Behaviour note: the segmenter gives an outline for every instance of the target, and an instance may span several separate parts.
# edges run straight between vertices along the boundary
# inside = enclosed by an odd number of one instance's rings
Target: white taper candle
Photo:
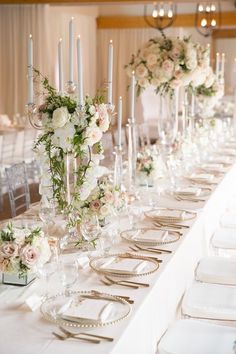
[[[118,146],[120,150],[122,146],[122,97],[119,97],[118,108],[118,124],[117,122],[118,128]]]
[[[220,75],[221,79],[224,79],[224,75],[225,61],[225,53],[222,53],[221,60],[221,68]]]
[[[74,24],[73,22],[74,18],[72,17],[69,23],[69,81],[72,82],[73,82],[73,76],[74,52],[74,39],[73,41],[74,33]]]
[[[62,43],[62,39],[60,38],[58,45],[58,66],[59,82],[59,93],[62,94],[63,92],[64,83],[63,80],[63,58]]]
[[[77,55],[78,73],[78,105],[82,106],[84,102],[83,93],[83,73],[82,58],[82,54],[81,43],[80,34],[77,39]]]
[[[113,44],[112,40],[110,40],[108,50],[108,104],[112,104],[112,87],[113,69]]]
[[[132,73],[130,87],[130,96],[129,94],[130,100],[130,119],[131,117],[134,121],[134,114],[135,98],[135,72],[133,71]]]
[[[28,104],[32,104],[33,102],[33,41],[31,33],[29,36],[28,43]]]
[[[216,56],[216,78],[218,79],[219,78],[219,74],[220,62],[220,55],[217,51]]]

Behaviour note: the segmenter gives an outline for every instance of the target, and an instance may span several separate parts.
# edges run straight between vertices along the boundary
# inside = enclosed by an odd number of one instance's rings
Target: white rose
[[[148,79],[144,78],[141,78],[140,80],[139,78],[138,85],[144,88],[147,88],[149,86],[149,82]]]
[[[53,128],[55,129],[64,127],[64,125],[68,122],[70,117],[67,107],[61,107],[59,108],[58,108],[53,112],[52,123]]]
[[[139,79],[143,78],[148,75],[148,71],[145,65],[143,64],[141,64],[137,66],[135,71],[137,78],[141,78]]]
[[[102,137],[102,131],[96,126],[91,126],[93,127],[88,127],[85,132],[86,143],[90,146],[92,146],[96,143],[100,141]]]
[[[58,128],[54,131],[54,135],[52,137],[52,142],[54,146],[62,148],[65,151],[70,151],[72,148],[73,138],[75,134],[75,129],[73,124],[69,122],[62,128]]]
[[[147,56],[147,64],[151,66],[157,63],[157,56],[155,54],[151,53]]]
[[[91,107],[90,105],[89,112],[92,116],[93,115],[96,113],[96,109],[95,106],[92,105]]]
[[[109,215],[110,213],[111,215],[111,208],[110,206],[105,204],[106,205],[103,205],[100,209],[100,213],[102,217],[105,217]]]

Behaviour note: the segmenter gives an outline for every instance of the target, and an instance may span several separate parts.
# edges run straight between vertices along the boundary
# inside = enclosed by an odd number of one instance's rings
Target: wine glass
[[[62,256],[61,256],[59,264],[60,278],[61,278],[62,284],[65,288],[65,295],[67,298],[70,294],[70,289],[76,282],[78,278],[78,264],[77,260]]]
[[[42,198],[41,202],[40,203],[39,213],[39,217],[41,220],[45,225],[46,234],[48,237],[49,233],[49,226],[53,221],[56,213],[55,212],[55,204],[53,200],[52,199]]]
[[[52,275],[57,271],[58,267],[58,253],[57,246],[54,244],[49,244],[50,246],[50,252],[51,250],[50,256],[46,263],[42,264],[39,264],[37,270],[37,275],[42,278],[45,279],[46,283],[46,291],[44,295],[44,298],[48,298],[49,294],[49,280]]]
[[[98,217],[95,213],[94,215],[90,215],[84,218],[81,223],[80,226],[80,230],[85,240],[89,242],[93,242],[96,241],[97,238],[101,231],[101,228],[99,222]]]

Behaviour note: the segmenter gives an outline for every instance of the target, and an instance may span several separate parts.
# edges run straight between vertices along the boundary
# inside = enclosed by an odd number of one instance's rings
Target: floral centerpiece
[[[98,184],[84,203],[81,204],[82,215],[89,215],[96,214],[98,218],[101,223],[108,217],[116,214],[124,209],[126,205],[127,201],[127,196],[126,192],[121,190],[119,187],[115,187],[105,176],[98,181]]]
[[[224,92],[223,86],[219,83],[211,67],[209,67],[207,75],[205,80],[204,83],[195,88],[195,94],[198,105],[200,109],[201,116],[204,117],[210,117],[214,115],[214,107],[223,96]]]
[[[188,86],[191,82],[193,86],[199,85],[204,82],[207,68],[209,65],[209,50],[191,41],[190,37],[182,39],[178,38],[168,38],[163,36],[150,39],[141,49],[139,49],[136,55],[132,55],[131,61],[125,67],[128,75],[131,76],[132,72],[134,71],[137,82],[137,96],[146,88],[151,85],[155,88],[156,93],[164,94],[180,86]]]
[[[43,232],[40,227],[34,228],[22,228],[16,227],[11,223],[10,223],[0,231],[0,270],[4,273],[11,273],[16,275],[22,278],[28,274],[36,272],[37,268],[45,263],[49,260],[50,256],[50,247],[47,240],[44,236]]]
[[[42,172],[42,177],[40,187],[41,194],[45,195],[49,198],[55,198],[59,209],[70,216],[70,222],[75,224],[81,220],[81,201],[86,201],[92,191],[97,185],[97,180],[103,174],[103,170],[98,164],[103,157],[102,153],[103,151],[101,140],[104,132],[108,130],[109,126],[109,117],[106,104],[103,103],[103,98],[98,95],[94,98],[86,97],[83,108],[77,107],[77,103],[72,97],[59,95],[56,90],[50,85],[47,78],[44,78],[42,82],[45,91],[44,102],[39,108],[39,113],[41,116],[43,131],[35,145],[35,149],[41,162]]]
[[[149,149],[145,149],[147,150],[141,151],[139,152],[137,156],[137,161],[136,168],[138,176],[142,179],[146,178],[153,183],[153,179],[154,181],[158,175],[158,158],[154,152]]]

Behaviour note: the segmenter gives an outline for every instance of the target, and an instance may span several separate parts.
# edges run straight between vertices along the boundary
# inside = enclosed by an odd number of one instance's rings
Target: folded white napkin
[[[100,267],[107,271],[110,271],[119,274],[128,274],[137,273],[137,274],[141,272],[146,268],[147,264],[147,262],[142,260],[136,259],[125,258],[121,258],[118,262],[112,262],[108,265]]]
[[[214,177],[214,175],[206,173],[194,173],[190,175],[190,178],[201,180],[206,181],[212,180]]]
[[[73,320],[74,321],[87,320],[91,320],[95,321],[104,322],[109,318],[114,308],[114,304],[110,301],[97,299],[84,299],[79,305],[79,306],[67,308],[62,315],[63,319]]]
[[[168,231],[156,230],[146,230],[146,231],[141,233],[139,232],[138,234],[134,234],[132,237],[133,240],[141,241],[146,242],[152,242],[163,241],[166,237],[168,235]]]
[[[177,210],[159,209],[161,210],[154,211],[150,213],[151,215],[152,213],[153,217],[161,217],[166,218],[164,217],[171,218],[180,218],[184,217],[185,213],[185,212],[181,210]]]
[[[31,310],[32,311],[36,311],[41,305],[42,301],[42,297],[34,293],[35,294],[30,295],[25,301],[25,303]]]

